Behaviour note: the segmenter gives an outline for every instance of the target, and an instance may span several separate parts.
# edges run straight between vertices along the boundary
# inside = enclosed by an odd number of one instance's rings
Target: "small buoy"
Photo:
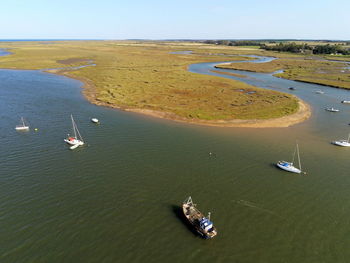
[[[35,128],[34,131],[38,131],[38,128]]]

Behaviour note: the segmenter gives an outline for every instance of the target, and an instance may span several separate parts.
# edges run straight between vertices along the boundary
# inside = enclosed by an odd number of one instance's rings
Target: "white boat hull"
[[[70,139],[64,139],[64,141],[68,144],[75,146],[75,145],[80,146],[84,145],[84,142],[80,141],[81,140],[73,139],[74,140]]]
[[[91,122],[96,123],[100,122],[99,121],[97,118],[93,118],[92,117]]]
[[[72,146],[71,145],[70,150],[73,150],[81,145],[78,144],[76,144]]]
[[[294,173],[299,173],[297,174],[301,173],[301,170],[293,166],[293,164],[288,162],[283,161],[279,161],[276,165],[277,165],[277,167],[283,170]],[[283,164],[287,164],[288,165],[283,165]]]
[[[339,112],[339,110],[334,108],[327,108],[324,110],[331,112]]]
[[[333,141],[332,144],[339,146],[346,147],[350,147],[350,143],[349,142],[344,140],[345,141]]]
[[[15,128],[17,131],[28,131],[29,129],[29,127],[27,126],[19,126]]]

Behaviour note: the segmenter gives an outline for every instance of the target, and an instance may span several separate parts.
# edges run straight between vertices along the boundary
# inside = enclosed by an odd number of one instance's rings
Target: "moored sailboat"
[[[216,229],[213,225],[213,224],[210,220],[210,213],[209,213],[207,218],[197,209],[195,204],[193,202],[191,197],[190,197],[182,204],[183,212],[188,221],[193,225],[195,229],[202,237],[207,238],[211,238],[217,235],[217,233]]]
[[[315,93],[320,94],[324,94],[324,91],[320,90],[316,90]]]
[[[28,124],[26,125],[23,117],[21,117],[21,124],[16,126],[15,129],[18,131],[27,131],[29,130],[29,126]]]
[[[332,107],[328,107],[324,109],[327,111],[332,112],[339,112],[339,109],[337,109]]]
[[[71,114],[71,119],[72,123],[74,136],[70,136],[68,133],[68,136],[64,141],[69,144],[72,145],[70,148],[72,150],[80,146],[84,145],[84,142],[82,137],[80,133],[74,120],[72,115]]]
[[[276,165],[277,165],[277,167],[281,169],[289,172],[298,173],[298,174],[302,173],[301,166],[299,150],[298,144],[296,144],[296,148],[293,154],[292,162],[282,161],[278,161]],[[294,166],[293,161],[294,163],[295,154],[297,153],[298,162],[299,166],[298,168]]]
[[[347,139],[348,140],[337,140],[332,142],[332,144],[339,146],[346,147],[350,147],[350,141],[349,143],[350,137],[350,132]]]

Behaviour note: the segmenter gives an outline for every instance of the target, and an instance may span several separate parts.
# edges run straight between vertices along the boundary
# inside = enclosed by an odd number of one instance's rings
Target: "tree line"
[[[257,42],[259,41],[249,40],[205,40],[204,43],[209,44],[223,45],[232,46],[259,46],[263,43]]]
[[[312,46],[306,43],[298,44],[294,42],[281,42],[277,43],[276,41],[261,42],[253,40],[206,40],[202,43],[211,44],[231,46],[258,46],[262,49],[281,52],[301,53],[320,54],[335,54],[350,55],[350,49],[344,46],[350,43],[350,42],[339,43],[335,44],[317,45]]]
[[[275,45],[268,45],[264,44],[260,45],[260,48],[267,50],[269,50],[281,52],[302,53],[323,54],[335,54],[350,55],[350,49],[338,44],[332,45],[328,44],[324,45],[319,45],[311,46],[306,43],[301,44],[297,44],[293,42],[291,43],[284,43],[280,42],[279,44]]]

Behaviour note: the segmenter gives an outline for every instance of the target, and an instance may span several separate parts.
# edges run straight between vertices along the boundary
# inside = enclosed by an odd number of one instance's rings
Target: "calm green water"
[[[182,124],[91,105],[81,95],[80,82],[60,76],[33,71],[0,70],[0,162],[0,262],[231,262],[308,262],[349,262],[350,254],[350,173],[350,149],[332,146],[329,142],[335,139],[345,139],[350,130],[350,105],[341,105],[339,100],[350,99],[350,92],[278,79],[265,74],[247,73],[249,83],[288,92],[289,85],[296,87],[294,93],[312,105],[314,114],[310,120],[290,128],[271,129],[216,128]],[[211,240],[203,240],[192,232],[182,220],[179,211],[181,204],[190,194],[202,212],[212,212],[212,219],[218,230],[218,236]],[[273,163],[281,159],[290,160],[297,139],[300,146],[302,163],[309,176],[300,176],[284,172],[274,167]],[[71,128],[70,117],[72,113],[88,146],[70,152],[63,140]],[[28,120],[32,129],[26,133],[16,132],[14,128],[22,115]],[[192,65],[191,71],[206,73],[211,64]],[[336,106],[342,111],[335,114],[324,111],[324,106]],[[90,117],[100,118],[101,126],[90,123]],[[315,89],[325,90],[325,95],[314,94]]]

